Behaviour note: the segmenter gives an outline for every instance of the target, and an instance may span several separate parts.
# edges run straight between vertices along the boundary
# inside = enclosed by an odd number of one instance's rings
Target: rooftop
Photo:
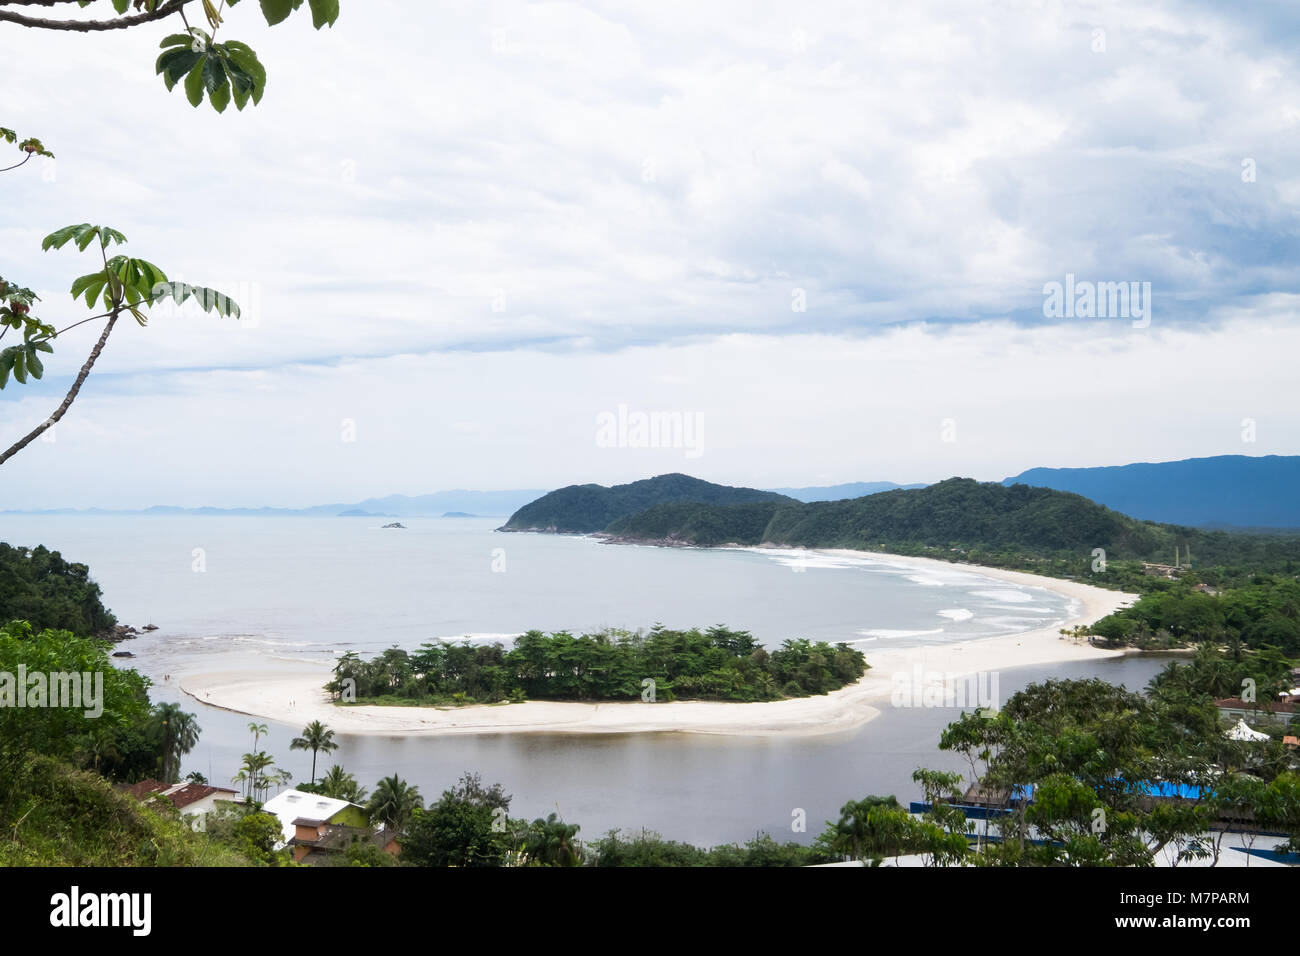
[[[176,808],[181,810],[207,797],[217,794],[225,794],[234,797],[239,793],[233,789],[189,782],[173,784],[169,784],[153,779],[147,779],[124,788],[124,792],[128,793],[137,798],[143,800],[153,795],[158,795],[167,799]]]
[[[262,810],[277,817],[281,824],[283,835],[282,845],[289,843],[295,837],[295,821],[302,819],[309,825],[315,825],[328,820],[347,807],[355,805],[348,801],[295,790],[287,790],[266,801]]]

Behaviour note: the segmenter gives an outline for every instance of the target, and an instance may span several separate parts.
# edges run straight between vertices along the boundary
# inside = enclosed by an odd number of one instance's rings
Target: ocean
[[[248,717],[219,710],[180,693],[179,678],[207,671],[300,669],[353,649],[366,657],[394,644],[409,649],[433,639],[508,640],[524,630],[646,629],[658,622],[671,627],[720,624],[747,629],[769,647],[789,638],[851,642],[870,658],[873,648],[945,643],[1056,625],[1072,615],[1068,600],[1052,592],[996,581],[957,567],[921,570],[891,561],[773,551],[678,549],[605,544],[593,538],[495,532],[504,518],[400,518],[406,529],[382,528],[391,519],[161,515],[0,515],[0,539],[14,545],[44,545],[88,566],[120,623],[159,628],[119,646],[136,656],[120,662],[152,678],[154,700],[178,700],[197,714],[202,737],[182,766],[226,786],[251,742]],[[959,759],[936,750],[939,732],[959,711],[938,708],[885,708],[880,717],[850,732],[813,738],[747,738],[673,734],[571,736],[542,734],[423,738],[339,735],[340,750],[320,760],[318,770],[338,761],[370,789],[379,778],[396,772],[432,800],[464,771],[475,771],[515,795],[510,814],[531,817],[557,811],[590,839],[614,827],[703,844],[748,840],[759,831],[805,843],[850,799],[893,792],[903,803],[916,796],[910,773],[918,766],[965,770]],[[1001,695],[1047,676],[1101,676],[1136,689],[1144,685],[1164,661],[1124,658],[1003,672]],[[274,724],[261,745],[301,781],[310,774],[310,754],[287,748],[302,728]],[[809,821],[806,833],[790,830],[799,810]]]

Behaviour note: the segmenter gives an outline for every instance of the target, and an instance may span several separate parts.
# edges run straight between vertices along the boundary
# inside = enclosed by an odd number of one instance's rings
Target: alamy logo
[[[151,893],[81,893],[78,886],[73,885],[69,893],[56,893],[51,898],[50,925],[56,927],[131,927],[135,936],[149,936],[151,929]]]
[[[615,412],[603,411],[596,416],[596,446],[603,448],[683,448],[688,459],[702,456],[702,415],[698,413],[674,411],[629,412],[627,404],[620,404]]]
[[[892,675],[891,705],[895,707],[922,708],[958,708],[983,709],[986,716],[992,716],[999,711],[999,672],[978,672],[961,676],[951,673],[924,670],[918,663],[910,672],[897,672]]]
[[[1108,282],[1076,281],[1073,273],[1068,273],[1064,283],[1053,281],[1043,285],[1044,302],[1042,309],[1044,317],[1053,318],[1071,317],[1088,318],[1133,318],[1133,328],[1145,328],[1150,325],[1152,306],[1151,282]]]
[[[33,708],[61,708],[82,709],[86,718],[99,718],[103,712],[103,672],[28,672],[25,664],[19,664],[16,675],[8,671],[0,671],[0,707]]]

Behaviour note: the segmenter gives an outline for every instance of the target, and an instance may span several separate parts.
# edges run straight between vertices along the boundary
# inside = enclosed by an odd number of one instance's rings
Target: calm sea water
[[[408,530],[382,529],[376,519],[165,516],[8,516],[0,516],[0,541],[30,546],[39,542],[89,566],[122,623],[159,625],[159,630],[121,646],[138,655],[128,662],[155,680],[155,700],[180,700],[197,713],[203,736],[182,769],[201,771],[217,784],[228,780],[251,743],[247,718],[211,708],[178,693],[177,677],[207,671],[297,669],[353,648],[366,656],[393,644],[409,648],[435,638],[503,639],[529,628],[548,630],[725,624],[748,629],[770,646],[791,637],[854,642],[870,657],[872,649],[961,640],[1056,624],[1070,615],[1066,600],[1043,589],[1014,587],[954,568],[932,571],[857,559],[836,559],[785,552],[714,551],[605,545],[585,538],[495,533],[501,519],[402,519]],[[918,765],[961,770],[960,762],[936,749],[938,733],[958,712],[941,709],[886,709],[882,716],[852,732],[819,738],[751,739],[673,734],[611,736],[507,735],[443,738],[343,736],[336,759],[366,785],[396,771],[431,799],[468,769],[514,793],[512,814],[535,816],[557,810],[590,838],[614,827],[656,830],[667,837],[705,844],[747,839],[763,829],[782,839],[810,839],[845,801],[876,792],[914,798],[911,774]],[[1003,672],[1002,695],[1049,676],[1097,676],[1140,688],[1164,662],[1151,659],[1125,659]],[[301,780],[310,772],[310,757],[287,748],[301,728],[273,724],[266,749]],[[794,809],[808,813],[808,834],[790,832]]]

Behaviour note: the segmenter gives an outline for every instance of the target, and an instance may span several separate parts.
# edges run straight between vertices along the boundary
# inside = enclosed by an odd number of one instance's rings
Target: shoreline
[[[944,645],[926,645],[867,653],[868,673],[856,683],[825,695],[766,702],[678,701],[649,704],[638,701],[613,702],[531,701],[515,704],[483,704],[443,708],[423,706],[334,705],[322,687],[331,677],[330,669],[268,675],[245,671],[192,674],[180,679],[180,689],[198,703],[298,727],[317,719],[341,734],[426,736],[515,733],[633,734],[674,732],[734,736],[823,736],[853,730],[877,716],[904,679],[911,683],[919,668],[927,687],[941,687],[944,679],[1019,667],[1123,656],[1125,649],[1103,649],[1061,638],[1060,628],[1092,623],[1135,600],[1138,596],[1031,573],[940,560],[843,549],[814,549],[807,553],[870,559],[903,568],[960,570],[998,581],[1053,591],[1078,605],[1076,613],[1066,621],[1038,629]]]

